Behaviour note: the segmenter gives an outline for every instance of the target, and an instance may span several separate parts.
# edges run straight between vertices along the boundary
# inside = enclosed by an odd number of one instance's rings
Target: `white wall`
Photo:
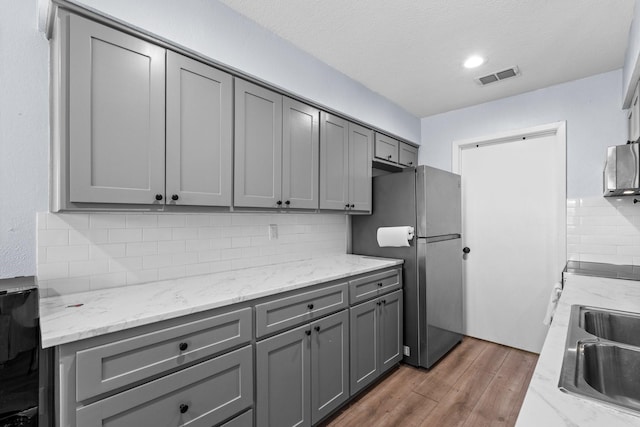
[[[415,142],[420,140],[420,120],[401,108],[258,26],[214,0],[140,0],[135,2],[124,0],[84,0],[87,5],[164,37],[216,60],[254,75],[259,78]],[[0,278],[36,274],[36,213],[48,209],[49,92],[49,43],[37,29],[37,0],[0,0],[0,124]]]
[[[37,32],[36,0],[0,0],[0,76],[0,278],[36,274],[36,211],[47,210],[48,180],[48,148],[49,144],[48,127],[48,43],[43,35]]]
[[[602,174],[607,146],[625,143],[627,132],[625,114],[621,107],[622,70],[618,70],[495,101],[428,117],[421,119],[421,144],[419,163],[444,169],[451,170],[452,142],[456,140],[494,134],[500,132],[566,120],[567,124],[567,197],[572,198],[602,195]]]
[[[640,0],[635,1],[634,15],[629,34],[625,56],[625,60],[623,70],[622,93],[623,101],[625,97],[630,101],[634,88],[630,88],[632,82],[635,83],[640,75],[640,63],[638,63],[640,56]]]
[[[75,0],[101,13],[106,14],[172,41],[222,63],[236,68],[277,86],[417,143],[420,138],[420,121],[400,107],[299,49],[224,5],[215,0],[138,0],[134,2],[127,0]]]

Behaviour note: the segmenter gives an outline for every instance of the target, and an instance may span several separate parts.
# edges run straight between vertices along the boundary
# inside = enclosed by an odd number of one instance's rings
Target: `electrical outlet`
[[[404,356],[410,356],[410,347],[408,346],[403,346],[403,350]]]
[[[277,224],[269,224],[269,240],[273,240],[278,239],[278,229]]]

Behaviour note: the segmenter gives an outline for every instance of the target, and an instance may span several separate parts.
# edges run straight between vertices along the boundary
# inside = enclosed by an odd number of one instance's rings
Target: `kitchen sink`
[[[581,311],[581,325],[584,330],[591,334],[603,339],[636,346],[640,346],[640,315],[616,311],[589,308],[583,307]]]
[[[636,413],[640,413],[640,335],[640,314],[578,305],[572,306],[559,387],[563,391],[616,406],[621,409],[630,410]]]

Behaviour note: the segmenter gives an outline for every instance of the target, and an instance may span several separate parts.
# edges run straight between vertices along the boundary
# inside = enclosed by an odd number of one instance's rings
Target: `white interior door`
[[[559,281],[566,259],[566,147],[564,122],[554,125],[486,138],[458,142],[454,144],[454,170],[457,165],[462,178],[463,222],[463,243],[472,250],[465,257],[465,330],[467,335],[534,352],[541,350],[547,329],[542,323],[553,282]]]

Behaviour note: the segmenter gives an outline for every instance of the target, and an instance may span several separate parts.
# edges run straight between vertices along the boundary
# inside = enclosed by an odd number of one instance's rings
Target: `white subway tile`
[[[268,236],[252,236],[250,239],[250,244],[252,247],[256,247],[273,246],[277,240],[278,239],[270,240],[269,240]]]
[[[49,280],[65,278],[69,277],[69,264],[66,262],[62,262],[58,263],[48,263],[38,264],[37,269],[37,275],[38,281],[45,280]]]
[[[69,242],[70,245],[80,245],[82,244],[87,245],[94,244],[92,245],[108,243],[108,233],[106,229],[85,229],[81,230],[68,230]]]
[[[211,249],[211,240],[205,239],[207,240],[199,240],[196,239],[192,240],[186,240],[186,244],[185,249],[188,252],[194,252],[207,251]]]
[[[80,245],[76,246],[55,246],[47,247],[47,262],[61,262],[78,261],[87,260],[89,252],[89,247],[85,245]]]
[[[100,274],[108,273],[108,259],[102,259],[100,260],[78,261],[73,261],[69,263],[69,277],[77,277],[90,276]]]
[[[172,258],[171,254],[164,254],[160,255],[147,255],[143,256],[143,269],[147,269],[158,268],[167,266],[171,265]]]
[[[229,271],[232,270],[232,266],[231,261],[216,261],[218,262],[214,262],[210,263],[211,273],[221,272],[225,271]]]
[[[185,214],[163,214],[158,216],[158,228],[177,228],[185,226]]]
[[[47,216],[50,214],[47,212],[37,212],[36,215],[36,225],[38,230],[42,230],[47,229]]]
[[[50,214],[47,218],[47,229],[84,229],[88,228],[89,224],[89,214],[78,213],[76,214]]]
[[[151,270],[146,270],[130,271],[126,273],[126,282],[129,286],[129,284],[137,284],[151,282],[158,280],[158,269],[149,269]]]
[[[142,242],[126,243],[126,256],[130,257],[134,257],[142,255],[149,255],[158,254],[158,242],[152,241],[154,242]]]
[[[114,258],[123,257],[126,255],[126,245],[122,243],[116,244],[110,244],[90,245],[90,259]]]
[[[581,243],[586,244],[609,245],[617,246],[624,245],[634,245],[634,238],[631,236],[607,235],[584,235],[579,238]],[[567,236],[570,237],[578,237],[576,236]]]
[[[172,240],[172,228],[145,228],[141,231],[143,231],[143,241],[167,241]]]
[[[211,239],[210,241],[212,250],[213,249],[220,249],[231,248],[231,238],[219,238],[215,239]]]
[[[215,239],[220,238],[222,237],[223,229],[222,227],[201,227],[199,228],[198,229],[198,236],[197,238],[201,240],[206,239]]]
[[[133,271],[142,270],[143,267],[142,256],[138,256],[136,257],[113,258],[108,260],[109,265],[108,272],[129,272]]]
[[[246,248],[242,248],[241,253],[241,257],[244,258],[248,258],[259,257],[261,256],[260,249],[261,248],[248,247]]]
[[[579,206],[579,200],[577,199],[568,199],[567,198],[566,203],[567,208],[574,208],[578,206]]]
[[[142,229],[108,229],[108,238],[110,243],[119,243],[138,242],[142,242]]]
[[[90,228],[104,228],[108,229],[115,228],[126,228],[126,216],[119,214],[105,214],[91,213],[90,216]]]
[[[158,271],[158,280],[165,280],[178,278],[186,276],[186,270],[184,265],[180,266],[174,266],[159,268]]]
[[[233,216],[238,214],[214,214],[210,217],[211,221],[211,225],[214,226],[222,227],[231,226]]]
[[[629,255],[635,257],[640,257],[640,246],[633,246],[629,245],[631,246],[618,246],[617,249],[617,254],[620,255]]]
[[[184,227],[182,228],[172,228],[172,240],[176,240],[198,239],[198,228],[188,228]]]
[[[167,254],[180,253],[184,253],[186,245],[184,240],[180,241],[166,241],[158,242],[158,254]]]
[[[223,260],[237,259],[241,257],[241,249],[237,248],[233,249],[222,249],[220,252],[220,259]]]
[[[197,253],[198,257],[198,261],[202,263],[207,262],[216,261],[221,259],[221,254],[220,250],[210,250],[208,251],[202,251]]]
[[[593,254],[580,254],[580,261],[591,262],[609,263],[613,264],[622,265],[631,265],[633,261],[633,256],[615,255]]]
[[[42,282],[39,282],[39,286],[48,289],[47,295],[51,297],[56,296],[72,294],[91,290],[90,283],[90,278],[86,277],[79,278],[67,278],[50,280],[46,280]],[[73,299],[69,299],[70,304],[74,304]],[[77,301],[81,303],[81,298]]]
[[[587,254],[585,253],[594,254],[616,254],[617,250],[617,247],[612,245],[599,245],[579,244],[577,253],[578,252],[582,254]]]
[[[37,244],[40,246],[61,246],[69,244],[69,229],[53,229],[51,230],[37,230]]]
[[[126,272],[119,272],[117,273],[111,273],[91,276],[90,281],[90,285],[92,290],[114,287],[122,286],[126,285]]]
[[[231,244],[232,248],[235,248],[246,247],[250,246],[251,241],[249,237],[232,237],[231,240]]]
[[[188,276],[192,276],[208,274],[211,272],[211,267],[209,263],[204,262],[204,263],[193,264],[185,266],[186,274]]]
[[[194,264],[198,263],[198,253],[188,253],[176,253],[172,255],[172,265],[181,265]]]
[[[136,215],[126,215],[126,228],[157,228],[158,224],[157,215],[138,214]]]
[[[203,227],[207,227],[211,225],[211,216],[207,214],[193,214],[191,215],[186,215],[185,222],[187,228],[196,227],[194,228]]]

